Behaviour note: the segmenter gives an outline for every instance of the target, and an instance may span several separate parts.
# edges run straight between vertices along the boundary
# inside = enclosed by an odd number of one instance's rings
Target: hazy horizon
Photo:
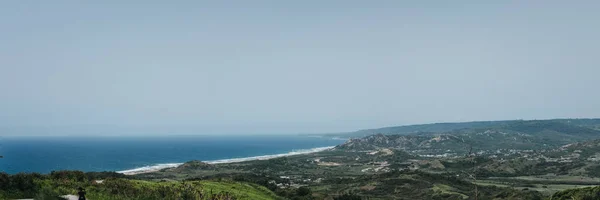
[[[131,136],[135,137],[142,136],[160,137],[161,136],[210,136],[219,135],[220,137],[227,136],[260,135],[258,136],[281,135],[317,135],[322,134],[345,133],[373,129],[396,127],[402,126],[421,125],[434,124],[457,123],[482,122],[495,121],[517,121],[522,120],[526,121],[545,120],[574,119],[600,119],[600,118],[547,118],[543,119],[508,119],[486,120],[464,121],[453,121],[431,122],[408,124],[398,124],[375,127],[368,127],[357,129],[352,129],[335,131],[299,132],[291,132],[287,133],[275,132],[226,132],[224,136],[223,133],[213,133],[199,130],[197,132],[194,128],[184,127],[154,127],[150,126],[140,127],[123,127],[99,126],[77,127],[0,127],[0,130],[15,133],[17,134],[0,135],[0,137],[4,136],[17,137],[21,136],[28,137],[53,136],[64,137],[70,137],[107,136],[112,137]],[[58,134],[48,134],[44,132],[59,130]],[[93,133],[81,135],[82,132]],[[185,131],[179,131],[183,129]]]
[[[600,68],[600,21],[600,2],[586,1],[579,3],[552,0],[541,3],[514,1],[492,2],[471,1],[434,3],[389,1],[309,1],[295,2],[261,1],[229,3],[217,2],[154,3],[53,1],[49,2],[0,2],[0,9],[0,74],[0,136],[15,135],[94,135],[285,134],[342,132],[391,126],[432,123],[523,119],[600,118],[600,96],[598,92]]]

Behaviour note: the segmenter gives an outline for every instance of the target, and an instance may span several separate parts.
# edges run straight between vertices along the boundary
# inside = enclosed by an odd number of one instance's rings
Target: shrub
[[[297,195],[300,196],[305,196],[310,195],[312,194],[312,190],[311,192],[310,188],[304,186],[299,188],[298,188],[296,192]]]
[[[50,187],[46,186],[45,186],[43,187],[42,187],[35,197],[36,200],[57,200],[62,199],[58,197],[61,195]]]
[[[332,198],[335,200],[362,200],[362,198],[360,196],[352,194],[344,194],[337,197]]]

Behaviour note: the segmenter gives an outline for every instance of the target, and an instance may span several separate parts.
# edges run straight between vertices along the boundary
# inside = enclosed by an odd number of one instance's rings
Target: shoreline
[[[276,154],[256,156],[239,158],[233,158],[216,160],[208,161],[201,161],[210,164],[221,164],[243,162],[247,161],[262,160],[266,160],[276,158],[299,155],[319,152],[332,149],[336,146],[328,146],[326,147],[318,147],[309,149],[295,150],[291,151],[287,153]],[[162,164],[158,164],[150,166],[146,166],[132,169],[117,171],[115,172],[127,175],[134,175],[148,173],[156,172],[162,170],[162,169],[175,168],[185,163],[164,163]]]

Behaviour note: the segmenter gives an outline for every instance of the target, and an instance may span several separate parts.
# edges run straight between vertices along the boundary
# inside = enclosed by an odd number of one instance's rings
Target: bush
[[[36,200],[58,200],[62,198],[59,198],[60,194],[52,189],[51,187],[45,186],[43,187],[42,187],[35,197]]]
[[[562,200],[580,199],[583,200],[595,200],[600,199],[600,187],[587,187],[589,188],[585,188],[571,189],[558,192],[553,195],[552,195],[551,199]]]
[[[70,181],[83,182],[87,181],[87,178],[84,172],[80,171],[71,171],[63,170],[61,171],[52,171],[50,174],[50,178],[54,180],[66,180]]]
[[[336,197],[332,198],[335,200],[362,200],[362,198],[360,196],[352,194],[346,194]]]
[[[312,190],[311,192],[310,188],[304,186],[299,188],[298,188],[296,192],[297,196],[305,196],[310,195],[312,194]]]

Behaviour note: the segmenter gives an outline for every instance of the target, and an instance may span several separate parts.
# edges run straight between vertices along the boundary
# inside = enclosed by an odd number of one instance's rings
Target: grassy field
[[[581,188],[593,186],[589,184],[591,182],[586,182],[586,184],[572,184],[581,181],[581,177],[566,177],[568,176],[559,177],[555,180],[551,179],[548,177],[529,177],[524,176],[520,177],[515,177],[507,178],[513,181],[507,181],[507,179],[497,180],[490,179],[486,180],[479,180],[475,183],[479,185],[486,186],[491,186],[511,188],[518,190],[530,190],[537,191],[547,196],[549,196],[557,192],[569,189]],[[557,181],[564,182],[564,184],[558,184]],[[587,181],[593,180],[593,178],[588,178]]]
[[[213,191],[218,193],[221,192],[232,192],[237,199],[267,200],[276,199],[280,199],[273,192],[266,188],[255,184],[240,182],[226,182],[204,181],[200,181],[201,184],[204,190],[208,190]]]
[[[469,196],[462,194],[458,192],[455,191],[458,191],[454,188],[448,185],[442,184],[434,184],[433,191],[442,194],[452,194],[461,196],[462,199],[468,199],[469,197]]]
[[[143,199],[178,199],[182,198],[187,199],[228,199],[232,198],[242,200],[275,200],[282,199],[265,187],[250,183],[227,181],[189,181],[185,182],[173,181],[160,182],[137,180],[121,180],[112,182],[109,181],[102,184],[86,186],[87,194],[88,199],[118,200]]]

